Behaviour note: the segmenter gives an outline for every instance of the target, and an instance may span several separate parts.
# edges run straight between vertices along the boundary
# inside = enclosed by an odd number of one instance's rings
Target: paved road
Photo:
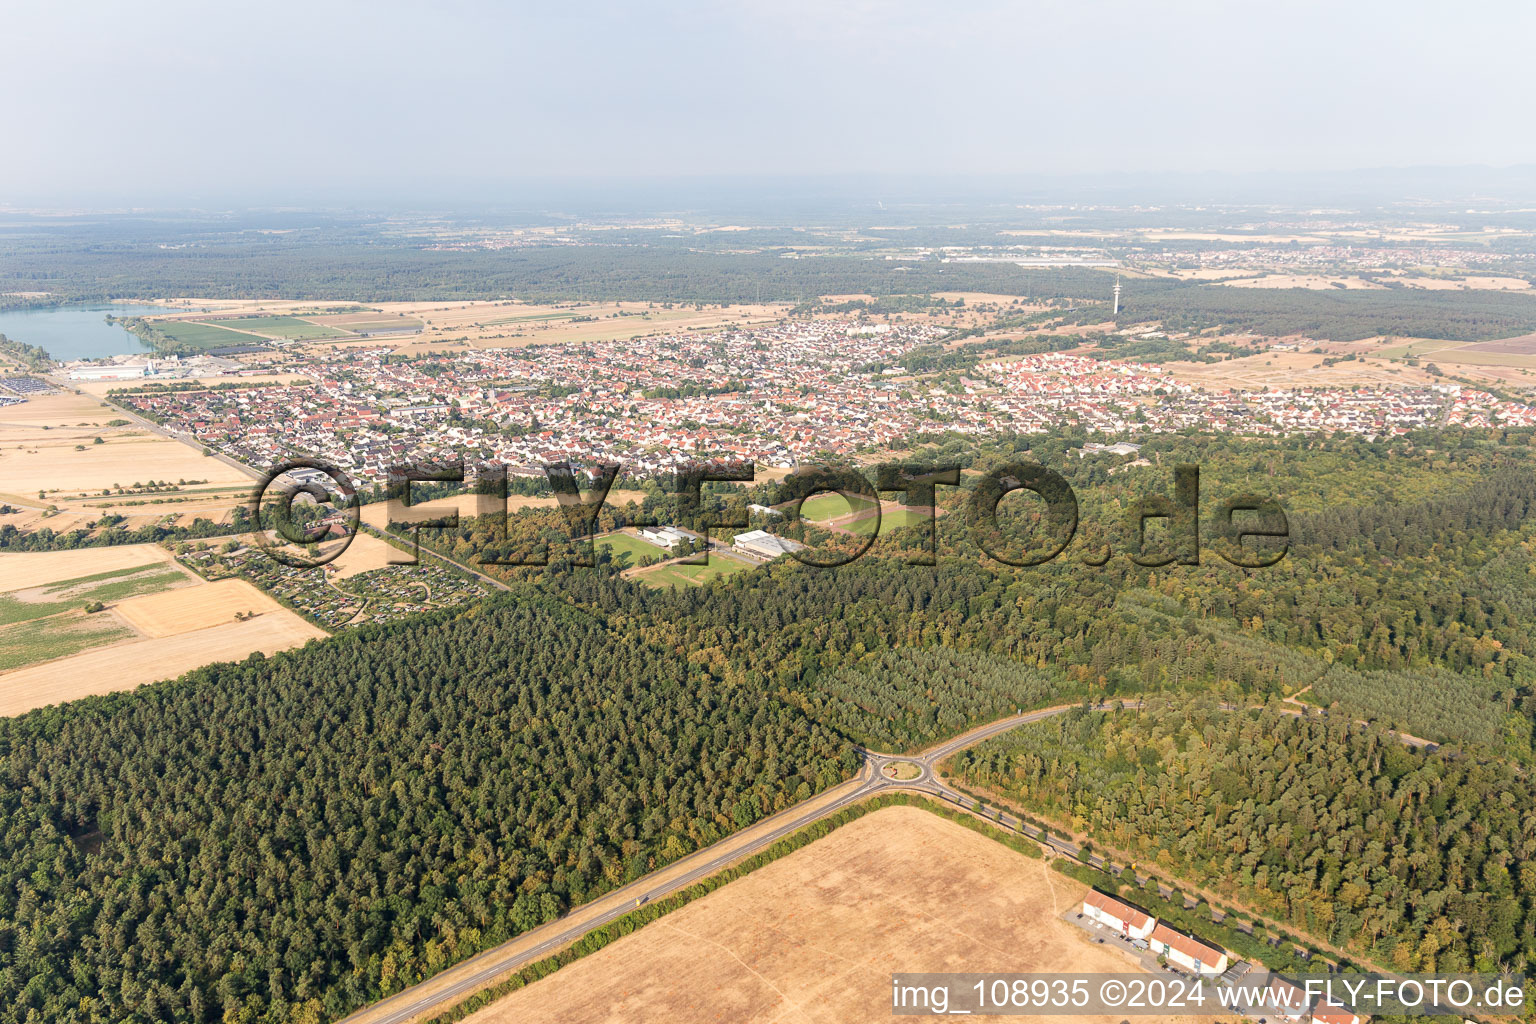
[[[687,887],[775,843],[790,834],[883,791],[912,790],[928,793],[968,806],[976,804],[937,780],[933,770],[940,761],[960,750],[1024,724],[1062,714],[1077,705],[1065,705],[1006,718],[913,756],[862,751],[865,763],[847,792],[831,802],[809,807],[790,807],[753,827],[763,831],[742,845],[737,834],[692,855],[685,863],[698,859],[686,873],[662,883],[650,874],[602,898],[622,897],[622,902],[609,911],[559,931],[532,948],[482,953],[483,963],[461,980],[425,996],[418,985],[345,1018],[341,1024],[357,1021],[367,1015],[372,1024],[403,1024],[422,1014],[444,1010],[491,983],[495,979],[545,957],[560,948],[648,903]],[[899,762],[917,765],[921,774],[915,779],[900,781],[882,774],[887,765]],[[1061,842],[1063,853],[1076,848]],[[505,946],[512,947],[522,940],[512,939]],[[389,1011],[378,1017],[380,1008]]]

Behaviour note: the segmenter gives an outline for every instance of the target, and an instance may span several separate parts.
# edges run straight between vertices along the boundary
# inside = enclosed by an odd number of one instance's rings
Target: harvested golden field
[[[1340,362],[1324,367],[1324,355],[1300,352],[1266,352],[1207,364],[1172,362],[1163,365],[1164,371],[1179,380],[1203,388],[1217,390],[1260,390],[1267,387],[1346,386],[1353,384],[1376,384],[1406,386],[1428,383],[1433,380],[1423,369],[1373,360]]]
[[[1224,279],[1218,282],[1222,286],[1253,288],[1328,290],[1341,288],[1345,290],[1383,290],[1386,286],[1354,276],[1341,276],[1318,274],[1268,274],[1258,277]]]
[[[1479,290],[1526,291],[1531,289],[1531,282],[1522,278],[1470,275],[1465,277],[1415,276],[1403,276],[1399,278],[1405,286],[1427,290]]]
[[[1231,277],[1251,276],[1252,271],[1244,268],[1229,268],[1201,268],[1197,269],[1183,268],[1149,272],[1149,276],[1156,277],[1166,277],[1185,280],[1216,281]]]
[[[26,496],[10,495],[0,492],[0,503],[10,503],[15,510],[11,513],[0,513],[0,524],[10,525],[23,532],[30,532],[46,527],[58,533],[64,533],[79,528],[85,528],[96,519],[99,512],[69,511],[51,512],[38,506],[35,496],[31,496],[29,505],[19,506],[15,503]],[[127,528],[132,529],[144,524],[138,521],[130,521]]]
[[[891,973],[912,971],[1135,971],[1136,965],[1109,947],[1098,945],[1058,915],[1079,902],[1086,888],[970,829],[918,808],[891,807],[877,811],[680,909],[468,1017],[473,1024],[521,1024],[528,1021],[559,1021],[563,1024],[630,1024],[637,1021],[664,1021],[668,1024],[736,1024],[778,1022],[822,1024],[891,1020]],[[1117,1023],[1120,1017],[1061,1017],[1061,1021]]]
[[[474,348],[515,347],[535,344],[622,340],[642,335],[713,329],[723,326],[766,322],[781,317],[790,306],[779,304],[663,308],[659,303],[627,302],[533,304],[509,301],[387,302],[378,306],[388,315],[400,314],[423,321],[421,333],[401,342],[394,351],[408,353]],[[358,340],[339,340],[330,344],[345,346],[389,344],[385,336]]]
[[[482,514],[482,500],[494,504],[494,500],[471,494],[462,494],[410,505],[398,513],[399,521],[412,522],[440,517],[455,510],[462,519]],[[558,503],[554,497],[533,497],[513,494],[508,497],[506,505],[508,512],[515,512],[527,508],[553,508]],[[377,502],[363,506],[359,514],[363,522],[378,529],[384,529],[390,515],[388,503]],[[619,506],[631,501],[638,503],[643,502],[645,495],[644,491],[615,489],[608,492],[606,505]],[[488,504],[485,508],[495,509]]]
[[[8,447],[13,443],[9,438],[34,438],[43,436],[47,431],[57,429],[85,429],[105,425],[108,421],[121,417],[120,411],[103,405],[99,400],[72,392],[33,397],[22,403],[0,407],[0,447]]]
[[[49,502],[70,510],[97,516],[107,512],[133,517],[152,519],[173,515],[185,517],[186,523],[200,516],[217,522],[227,520],[233,508],[243,505],[249,506],[254,488],[254,481],[241,485],[189,485],[178,491],[171,491],[105,496],[86,496],[67,501],[59,500],[57,496],[50,496]]]
[[[386,542],[370,534],[359,532],[337,558],[328,564],[328,568],[334,569],[335,579],[343,579],[390,565],[392,560],[403,562],[409,558],[408,553],[395,548]],[[322,552],[328,550],[322,545]]]
[[[327,634],[280,606],[276,612],[268,612],[243,622],[234,622],[160,638],[139,640],[103,647],[0,675],[0,716],[13,716],[42,706],[123,690],[174,677],[216,661],[241,660],[256,650],[268,654],[295,647]],[[201,587],[175,593],[196,593]]]
[[[153,480],[175,482],[179,480],[207,481],[196,486],[250,486],[250,477],[218,459],[204,457],[196,449],[146,431],[110,431],[83,438],[62,430],[13,443],[8,431],[0,430],[0,491],[35,497],[40,490],[68,499]],[[102,437],[102,444],[94,444],[94,436]]]
[[[177,675],[212,661],[241,659],[257,649],[270,654],[326,634],[242,580],[206,583],[174,562],[168,550],[156,545],[126,545],[52,552],[0,554],[0,593],[16,612],[36,607],[34,614],[5,627],[8,671],[0,672],[0,715],[14,715],[35,707],[127,688]],[[87,615],[81,605],[90,599],[105,602],[107,610]],[[235,621],[236,613],[253,613],[254,619]]]
[[[170,561],[170,552],[158,545],[140,544],[46,552],[0,554],[0,592],[8,592],[105,572]]]
[[[276,612],[291,615],[286,609],[245,580],[225,579],[196,586],[129,598],[115,605],[114,609],[128,624],[147,637],[160,638],[234,622],[237,614],[254,613],[261,615]]]
[[[176,383],[194,383],[213,386],[235,384],[243,386],[300,382],[306,383],[311,379],[301,373],[263,373],[177,378]],[[72,381],[72,386],[91,396],[101,396],[112,390],[120,390],[133,385],[120,381]]]

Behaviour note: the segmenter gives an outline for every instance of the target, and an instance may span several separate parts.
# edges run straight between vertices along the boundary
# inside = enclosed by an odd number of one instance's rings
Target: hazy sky
[[[1536,4],[1457,2],[1120,2],[1101,0],[1049,3],[763,0],[748,3],[414,2],[86,3],[5,5],[5,103],[0,118],[0,204],[46,198],[283,195],[477,192],[524,178],[708,175],[983,174],[1331,169],[1392,166],[1536,163],[1530,42],[1536,38]]]

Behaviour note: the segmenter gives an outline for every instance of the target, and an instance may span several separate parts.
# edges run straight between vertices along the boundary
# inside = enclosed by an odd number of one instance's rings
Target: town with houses
[[[237,376],[211,387],[133,387],[115,392],[114,400],[175,435],[261,469],[298,455],[330,459],[362,485],[383,483],[391,466],[442,459],[495,462],[532,475],[551,462],[619,462],[636,478],[667,473],[685,461],[731,457],[784,468],[896,449],[924,436],[1038,432],[1068,425],[1114,437],[1197,428],[1250,435],[1345,432],[1377,439],[1433,426],[1512,427],[1536,425],[1536,408],[1451,381],[1419,385],[1214,389],[1182,382],[1158,366],[1056,352],[993,359],[961,374],[908,374],[900,361],[915,348],[942,343],[946,330],[928,324],[899,324],[878,332],[853,320],[792,320],[744,329],[638,338],[623,346],[561,344],[402,357],[387,346],[296,351],[280,368],[302,380],[242,384]]]

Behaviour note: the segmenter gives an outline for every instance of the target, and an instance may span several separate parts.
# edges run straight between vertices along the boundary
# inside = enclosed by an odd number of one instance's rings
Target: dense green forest
[[[727,584],[655,593],[614,578],[612,568],[586,574],[573,569],[559,516],[538,510],[513,518],[507,540],[498,539],[481,521],[462,520],[458,529],[423,535],[424,541],[465,562],[547,547],[553,564],[542,569],[488,567],[505,578],[533,580],[607,616],[619,617],[648,642],[698,652],[803,701],[806,682],[834,668],[862,667],[890,648],[974,648],[1057,673],[1104,696],[1147,688],[1219,686],[1257,695],[1289,695],[1321,681],[1331,700],[1437,740],[1471,740],[1528,753],[1536,709],[1536,642],[1526,625],[1536,616],[1536,594],[1527,582],[1536,571],[1536,480],[1528,434],[1451,434],[1380,443],[1348,438],[1266,442],[1198,436],[1151,439],[1140,453],[1162,465],[1110,476],[1115,460],[1077,460],[1064,437],[1000,439],[973,449],[970,464],[981,467],[1025,456],[1061,469],[1076,489],[1084,532],[1118,552],[1102,569],[1081,564],[1078,546],[1052,563],[1020,571],[983,557],[969,538],[961,514],[941,518],[939,565],[907,565],[922,536],[916,528],[882,541],[852,564],[820,571],[785,562]],[[1147,569],[1129,562],[1129,514],[1143,496],[1171,491],[1171,464],[1187,461],[1201,464],[1206,553],[1200,565]],[[1214,556],[1220,495],[1247,491],[1271,494],[1290,511],[1291,552],[1270,569],[1242,570]],[[598,528],[618,526],[640,513],[698,527],[654,484],[642,509],[606,509]],[[715,507],[776,500],[772,486],[715,497]],[[959,512],[965,491],[941,488],[941,503]],[[1445,700],[1449,672],[1464,700]],[[1390,706],[1381,695],[1395,689],[1404,697]]]
[[[1111,277],[1096,270],[1026,270],[1010,264],[949,265],[931,262],[890,262],[853,256],[833,256],[788,260],[775,253],[717,253],[643,246],[557,246],[500,250],[445,251],[395,243],[251,241],[243,235],[170,250],[152,242],[126,243],[108,248],[42,245],[26,240],[0,241],[0,291],[54,292],[55,301],[193,295],[212,298],[269,298],[374,301],[517,297],[526,300],[615,300],[693,302],[809,301],[828,294],[912,295],[944,290],[981,291],[1046,299],[1107,295]]]
[[[845,776],[855,765],[847,742],[763,694],[720,684],[676,657],[621,641],[589,616],[502,597],[458,616],[430,615],[384,630],[361,631],[289,654],[203,669],[174,684],[1,721],[0,1019],[11,1021],[327,1021],[686,853]]]
[[[1305,335],[1345,342],[1380,335],[1472,341],[1513,336],[1536,330],[1536,298],[1524,294],[1493,291],[1438,292],[1406,288],[1375,290],[1333,290],[1246,288],[1216,285],[1171,287],[1138,281],[1128,290],[1118,320],[1121,324],[1156,321],[1172,331],[1197,331],[1217,327],[1269,336]]]
[[[972,291],[1060,303],[1065,315],[1087,324],[1108,320],[1112,275],[1103,269],[1022,267],[1009,263],[946,263],[933,260],[872,258],[855,247],[823,254],[799,255],[789,239],[770,234],[759,251],[740,251],[638,236],[623,244],[611,233],[595,244],[459,250],[433,248],[378,234],[338,232],[253,238],[249,232],[210,231],[183,236],[172,246],[154,234],[99,244],[44,235],[0,234],[0,292],[48,293],[45,302],[195,295],[216,298],[348,299],[367,302],[446,299],[619,300],[698,303],[793,302],[811,309],[823,295],[870,294],[877,308],[934,308],[933,292]],[[1340,341],[1385,334],[1476,341],[1536,331],[1536,297],[1499,291],[1331,290],[1243,288],[1139,276],[1126,284],[1119,324],[1160,321],[1169,330],[1198,331],[1215,328],[1274,336],[1300,333]],[[1124,356],[1141,359],[1175,352],[1172,346],[1123,341]]]
[[[51,368],[52,364],[48,351],[41,346],[20,342],[0,333],[0,355],[16,360],[23,368],[35,371],[45,371]]]
[[[1222,710],[1210,698],[1150,701],[1146,711],[1077,712],[1015,731],[952,759],[963,779],[1062,821],[1094,839],[1205,887],[1399,972],[1520,969],[1536,957],[1536,795],[1528,775],[1503,761],[1412,750],[1382,731],[1341,720]]]
[[[1013,713],[1020,708],[1032,707],[1067,697],[1072,689],[1053,674],[1022,666],[1014,661],[981,652],[937,647],[922,649],[892,649],[873,660],[823,673],[805,693],[802,705],[812,718],[826,723],[869,748],[886,751],[903,751],[921,748],[975,726]]]

